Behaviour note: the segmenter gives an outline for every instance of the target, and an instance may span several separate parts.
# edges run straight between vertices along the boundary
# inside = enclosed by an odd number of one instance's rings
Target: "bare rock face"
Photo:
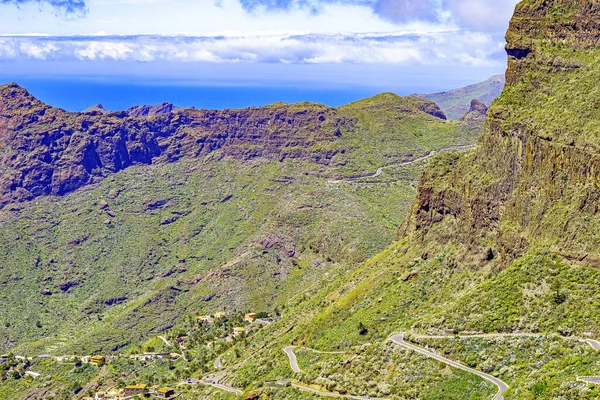
[[[159,115],[168,114],[179,110],[181,109],[170,103],[164,103],[154,106],[134,106],[127,110],[127,114],[132,117],[138,117],[155,116]]]
[[[202,111],[192,109],[178,110],[168,103],[155,107],[137,107],[128,112],[106,113],[97,108],[89,112],[73,113],[51,107],[36,99],[24,89],[15,84],[0,86],[0,166],[3,171],[0,177],[0,207],[10,202],[27,200],[43,195],[63,195],[133,165],[172,162],[185,157],[199,157],[218,149],[222,149],[224,155],[244,159],[263,157],[276,159],[299,158],[325,164],[335,154],[335,150],[310,151],[306,150],[319,142],[335,142],[339,137],[341,129],[349,129],[354,121],[337,115],[333,108],[308,104],[294,108],[283,105],[240,110]]]
[[[471,103],[469,111],[463,115],[460,119],[460,121],[476,121],[485,120],[487,111],[488,111],[488,107],[482,102],[474,98]]]

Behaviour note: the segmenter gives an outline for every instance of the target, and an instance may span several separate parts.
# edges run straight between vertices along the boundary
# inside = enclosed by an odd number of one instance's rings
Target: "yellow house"
[[[175,393],[174,389],[168,387],[165,387],[161,388],[156,391],[156,395],[158,398],[167,399],[168,399],[174,396],[176,394]]]
[[[245,333],[245,328],[243,327],[234,327],[233,332],[234,330],[234,336],[239,336]]]
[[[245,313],[244,320],[245,320],[249,322],[253,322],[256,317],[257,314],[255,313],[247,313],[246,315]]]
[[[97,366],[106,363],[106,358],[103,356],[91,356],[89,360],[90,364],[97,365]]]

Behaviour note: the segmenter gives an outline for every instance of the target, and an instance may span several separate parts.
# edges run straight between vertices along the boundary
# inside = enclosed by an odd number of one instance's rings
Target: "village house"
[[[233,332],[234,336],[240,336],[244,334],[245,332],[245,328],[241,327],[234,327]]]
[[[169,399],[175,396],[175,390],[171,388],[165,387],[161,388],[156,391],[155,397],[161,399]]]
[[[244,315],[244,320],[249,322],[253,322],[256,317],[257,314],[255,313],[248,313]]]
[[[89,363],[93,365],[99,366],[105,364],[106,362],[106,358],[103,356],[93,356],[89,358]]]
[[[0,355],[0,363],[4,363],[8,361],[9,356],[7,355]]]
[[[121,391],[115,388],[102,392],[97,392],[95,396],[94,395],[94,400],[123,400],[124,396]]]
[[[124,397],[139,395],[139,396],[143,395],[145,391],[147,386],[144,384],[139,384],[135,385],[130,385],[125,387],[123,391]]]
[[[36,372],[30,371],[26,371],[25,373],[25,377],[26,376],[36,379],[34,378],[38,378],[42,375],[41,374]]]

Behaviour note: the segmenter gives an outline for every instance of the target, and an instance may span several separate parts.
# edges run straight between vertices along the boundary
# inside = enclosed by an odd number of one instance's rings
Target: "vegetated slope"
[[[322,350],[340,350],[364,357],[363,345],[383,349],[391,332],[424,333],[450,336],[444,341],[412,339],[434,347],[465,364],[501,378],[511,386],[504,397],[521,399],[598,398],[600,389],[577,381],[578,376],[600,375],[597,352],[579,338],[600,338],[598,249],[599,213],[597,206],[600,197],[597,130],[600,123],[597,108],[600,96],[596,83],[600,77],[600,4],[595,1],[557,1],[525,0],[518,4],[507,35],[509,60],[506,89],[488,110],[485,132],[477,148],[466,154],[443,154],[425,169],[410,218],[402,225],[397,242],[355,270],[321,288],[307,291],[305,300],[289,308],[277,325],[256,335],[253,350],[240,358],[229,352],[235,381],[242,385],[260,385],[261,379],[279,374],[278,347],[285,343],[303,345]],[[407,388],[389,375],[395,372],[384,355],[381,375],[372,374],[369,365],[359,366],[372,381],[366,385],[355,370],[340,371],[324,363],[318,382],[329,382],[332,389],[380,397],[411,398]],[[493,337],[496,333],[538,333],[538,338]],[[491,338],[451,338],[457,334],[467,335],[486,332]],[[256,368],[265,360],[272,360],[272,369],[261,372]],[[422,369],[425,378],[436,372],[425,364]],[[447,391],[445,398],[462,398],[460,394]],[[381,363],[381,356],[373,354],[370,363]],[[275,336],[276,345],[261,347],[261,340],[270,344]],[[392,381],[392,387],[378,386]]]
[[[505,84],[505,79],[504,75],[496,75],[483,82],[446,92],[419,95],[419,96],[432,101],[438,105],[450,120],[457,120],[463,115],[469,111],[469,105],[473,99],[477,99],[486,105],[490,105],[500,94]]]
[[[389,93],[336,109],[313,104],[275,105],[255,109],[220,111],[176,110],[135,118],[126,113],[70,113],[44,105],[15,84],[2,87],[1,122],[4,184],[1,188],[5,206],[0,212],[0,341],[5,350],[16,346],[30,354],[50,352],[56,354],[117,350],[177,324],[182,316],[224,310],[273,310],[306,288],[351,268],[381,250],[394,238],[397,224],[406,216],[423,163],[353,183],[331,182],[332,178],[371,174],[380,166],[413,159],[444,147],[474,143],[480,131],[481,124],[446,121],[435,104],[415,97],[401,98]]]

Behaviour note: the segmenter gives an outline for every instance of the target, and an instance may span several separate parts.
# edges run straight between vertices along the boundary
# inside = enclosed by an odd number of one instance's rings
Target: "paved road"
[[[162,336],[158,336],[166,345],[170,347],[174,347],[166,338]]]
[[[484,379],[492,383],[498,387],[498,392],[492,400],[504,400],[503,393],[508,389],[508,385],[499,379],[495,377],[465,366],[419,347],[405,342],[402,334],[397,334],[390,337],[391,341],[403,347],[451,366],[479,376]]]
[[[209,381],[201,381],[202,384],[208,385],[228,392],[233,393],[234,393],[239,396],[243,394],[244,393],[240,390],[227,385]]]
[[[293,387],[297,388],[302,391],[320,395],[325,397],[344,398],[360,400],[386,400],[367,396],[362,396],[346,395],[329,392],[325,392],[314,389],[300,385],[296,384],[292,384]]]
[[[424,161],[434,156],[435,154],[440,153],[452,151],[466,151],[473,148],[475,145],[463,145],[461,146],[453,146],[436,151],[432,151],[423,156],[413,160],[405,162],[393,164],[381,167],[379,167],[375,173],[370,175],[356,177],[352,178],[348,178],[336,180],[329,180],[329,183],[334,183],[334,184],[346,182],[354,182],[360,179],[375,178],[380,176],[383,172],[383,170],[391,168],[405,166]]]
[[[297,359],[295,353],[294,355],[294,350],[297,346],[288,346],[284,348],[284,351],[287,355],[289,359],[290,366],[294,373],[298,373],[302,372],[297,362]]]
[[[582,341],[588,343],[594,350],[599,351],[600,349],[600,342],[595,340],[587,339],[582,339]]]
[[[386,400],[384,399],[379,399],[367,396],[363,396],[347,395],[329,392],[322,391],[308,387],[296,384],[292,384],[292,386],[297,388],[302,391],[317,394],[326,397],[344,398],[362,400]],[[300,373],[301,371],[297,362],[297,359],[294,350],[298,346],[288,346],[284,348],[284,351],[288,356],[291,369],[296,373]],[[344,354],[344,352],[323,352],[315,350],[308,348],[305,349],[318,353],[325,354]]]

